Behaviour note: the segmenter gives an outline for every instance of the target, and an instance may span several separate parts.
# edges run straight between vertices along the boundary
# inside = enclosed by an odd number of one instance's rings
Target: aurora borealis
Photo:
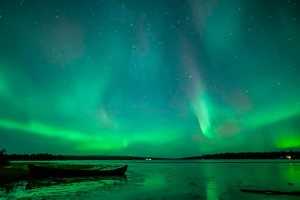
[[[182,156],[218,152],[292,150],[300,148],[300,47],[299,2],[295,0],[167,0],[158,1],[138,0],[91,0],[87,1],[55,0],[0,0],[0,146],[13,153],[34,153],[41,152],[71,154],[129,155],[148,156]]]

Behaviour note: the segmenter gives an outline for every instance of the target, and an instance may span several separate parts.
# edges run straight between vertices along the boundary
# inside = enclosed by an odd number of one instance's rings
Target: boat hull
[[[47,166],[33,165],[28,165],[29,171],[30,176],[33,177],[43,178],[44,177],[56,177],[60,178],[75,177],[92,177],[111,176],[124,176],[128,166],[126,165],[119,167],[118,167],[111,169],[80,169],[64,168]]]

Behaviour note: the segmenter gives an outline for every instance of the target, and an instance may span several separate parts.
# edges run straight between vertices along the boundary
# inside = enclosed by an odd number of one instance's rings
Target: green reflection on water
[[[154,174],[153,176],[149,176],[145,178],[144,183],[145,188],[150,189],[157,189],[162,188],[166,185],[166,181],[164,176],[161,174]]]
[[[216,200],[220,199],[218,197],[217,189],[217,185],[215,181],[208,181],[206,187],[206,194],[207,200]]]

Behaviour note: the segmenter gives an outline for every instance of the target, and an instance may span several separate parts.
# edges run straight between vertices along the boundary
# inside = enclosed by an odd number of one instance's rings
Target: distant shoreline
[[[250,160],[254,159],[261,160],[275,159],[286,160],[293,160],[300,159],[300,152],[296,151],[282,151],[280,152],[248,152],[228,153],[208,154],[197,156],[186,157],[176,158],[154,157],[125,156],[113,156],[91,155],[57,155],[44,153],[42,154],[9,154],[5,155],[6,159],[13,161],[45,161],[58,160],[56,161],[63,160],[149,160],[207,160]]]

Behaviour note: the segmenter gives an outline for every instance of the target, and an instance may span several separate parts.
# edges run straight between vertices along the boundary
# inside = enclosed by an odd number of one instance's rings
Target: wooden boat
[[[53,177],[61,178],[72,177],[86,177],[117,176],[124,176],[126,171],[127,171],[128,166],[126,165],[118,167],[111,168],[101,168],[93,166],[88,167],[86,166],[82,166],[82,168],[79,166],[71,166],[73,165],[66,166],[52,165],[54,166],[48,165],[38,165],[30,164],[29,166],[28,164],[29,171],[29,175],[32,177],[38,178]]]

